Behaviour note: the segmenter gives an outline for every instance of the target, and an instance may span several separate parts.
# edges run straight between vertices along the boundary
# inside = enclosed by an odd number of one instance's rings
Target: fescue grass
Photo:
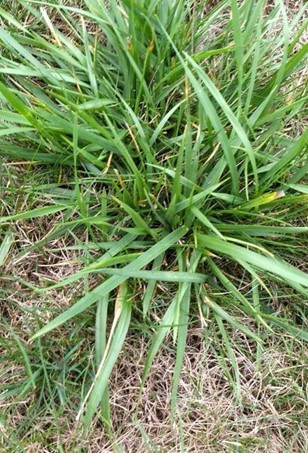
[[[217,344],[222,344],[221,363],[238,403],[242,405],[241,374],[229,335],[233,330],[246,337],[259,362],[269,332],[284,331],[298,341],[308,339],[306,326],[308,278],[303,266],[303,251],[307,243],[307,186],[304,180],[307,169],[307,129],[298,126],[304,117],[307,98],[305,66],[308,45],[301,42],[305,31],[304,6],[290,19],[281,0],[267,11],[265,0],[223,1],[205,13],[203,2],[167,0],[106,2],[18,1],[1,3],[0,107],[1,111],[0,147],[3,158],[0,264],[6,265],[13,249],[15,264],[51,251],[67,256],[68,273],[43,273],[41,267],[31,272],[37,280],[4,276],[5,282],[18,284],[17,291],[44,302],[24,309],[32,318],[28,333],[33,343],[24,344],[9,325],[6,330],[18,347],[14,349],[24,367],[24,376],[19,385],[11,384],[4,390],[21,399],[34,388],[38,394],[33,405],[57,418],[61,416],[71,387],[77,395],[71,409],[87,429],[97,413],[111,439],[114,435],[108,393],[108,381],[131,332],[145,336],[148,346],[141,380],[139,399],[156,356],[172,338],[175,356],[172,382],[169,396],[172,417],[176,416],[177,400],[189,326],[214,324]],[[62,324],[68,323],[66,337],[59,336],[59,364],[43,340],[63,332]],[[68,306],[61,307],[51,299],[74,291],[75,300]],[[22,244],[20,230],[34,224],[31,243]],[[83,331],[90,329],[95,346],[93,361],[85,360],[92,340]],[[75,361],[73,377],[63,371],[73,356]],[[22,168],[27,182],[20,186],[15,167]],[[33,344],[37,355],[33,364]],[[64,373],[58,383],[60,368]]]

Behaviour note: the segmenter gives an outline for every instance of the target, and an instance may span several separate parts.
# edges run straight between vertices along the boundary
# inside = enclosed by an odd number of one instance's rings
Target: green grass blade
[[[121,311],[113,333],[108,354],[102,359],[94,380],[87,397],[83,404],[84,406],[87,401],[86,410],[83,419],[83,423],[85,427],[89,426],[96,410],[106,390],[109,377],[120,353],[129,327],[131,314],[131,303],[126,293],[125,295],[121,295],[121,305],[120,309]]]
[[[199,233],[198,238],[199,245],[213,251],[221,253],[228,256],[236,261],[241,260],[261,269],[276,275],[281,278],[303,286],[308,288],[308,279],[306,274],[298,269],[280,260],[270,257],[262,255],[237,245],[231,244],[216,237],[208,235],[200,235]]]

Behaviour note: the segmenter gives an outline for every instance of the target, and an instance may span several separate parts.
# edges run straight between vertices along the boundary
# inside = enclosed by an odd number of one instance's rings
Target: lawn
[[[308,449],[307,370],[308,308],[307,248],[308,244],[307,125],[307,8],[302,1],[229,0],[202,2],[195,0],[84,0],[2,0],[0,7],[0,363],[0,452],[221,452],[294,452]]]

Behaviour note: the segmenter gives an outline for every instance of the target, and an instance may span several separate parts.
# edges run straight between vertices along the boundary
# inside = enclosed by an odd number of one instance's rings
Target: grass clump
[[[80,281],[85,282],[78,300],[44,325],[32,337],[36,340],[76,317],[80,320],[90,307],[96,306],[95,340],[96,368],[92,383],[84,382],[78,417],[88,427],[101,402],[101,416],[110,430],[112,424],[108,402],[108,381],[132,326],[149,325],[152,330],[142,381],[143,386],[154,359],[170,332],[177,348],[171,393],[171,408],[174,415],[189,323],[212,320],[216,323],[230,367],[231,379],[240,400],[238,365],[229,339],[230,326],[254,341],[260,354],[262,329],[282,328],[295,337],[307,340],[308,334],[302,325],[308,284],[307,275],[299,267],[303,243],[307,241],[308,227],[298,221],[307,203],[307,187],[303,181],[306,171],[307,131],[290,127],[301,119],[307,99],[304,69],[307,46],[300,43],[305,27],[300,25],[304,11],[300,9],[291,22],[281,1],[267,13],[265,0],[223,1],[206,13],[200,1],[106,1],[87,0],[81,5],[76,2],[19,1],[2,3],[0,10],[1,26],[0,88],[1,114],[0,145],[5,162],[27,162],[31,169],[40,166],[46,174],[44,182],[20,191],[28,203],[16,203],[9,184],[2,183],[11,197],[1,221],[2,237],[0,260],[4,262],[10,247],[14,245],[14,235],[21,222],[48,217],[59,219],[46,235],[18,252],[17,259],[58,240],[73,241],[81,255],[79,269],[59,280],[40,281],[34,286],[20,279],[34,294],[70,288]],[[19,344],[30,383],[36,386],[36,377],[24,346]],[[278,314],[274,301],[282,297],[292,308],[289,319]],[[155,307],[156,295],[163,290],[161,307]],[[248,316],[254,323],[241,323],[241,315]],[[272,29],[277,26],[281,32],[272,35]]]

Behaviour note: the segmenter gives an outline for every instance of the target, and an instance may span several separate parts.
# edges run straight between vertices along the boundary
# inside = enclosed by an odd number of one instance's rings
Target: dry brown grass
[[[223,343],[219,344],[216,329],[209,320],[205,327],[200,321],[190,329],[180,384],[175,420],[170,415],[170,399],[175,353],[171,338],[157,356],[145,385],[141,400],[138,405],[139,390],[149,337],[136,329],[131,330],[110,381],[110,398],[115,442],[109,439],[99,419],[95,419],[88,434],[80,433],[77,428],[76,417],[80,401],[81,378],[76,378],[76,391],[69,396],[65,407],[58,420],[39,403],[39,389],[25,393],[24,397],[9,396],[0,400],[0,409],[8,424],[1,427],[3,437],[0,452],[12,451],[4,438],[6,432],[18,432],[25,452],[58,452],[60,443],[64,452],[113,452],[117,444],[126,452],[219,452],[304,452],[308,445],[307,415],[307,354],[301,343],[281,336],[268,335],[259,360],[254,346],[237,331],[229,331],[230,339],[239,370],[242,401],[236,400],[231,382],[224,371],[223,358]],[[78,252],[65,249],[63,239],[47,242],[41,252],[32,252],[19,256],[21,251],[44,238],[53,228],[53,220],[44,222],[26,221],[16,224],[15,236],[16,242],[6,263],[5,275],[16,281],[7,289],[7,298],[0,304],[2,319],[13,329],[30,353],[34,345],[29,344],[29,336],[33,333],[35,317],[30,308],[40,309],[41,322],[44,322],[56,313],[71,304],[73,299],[83,291],[81,284],[37,296],[16,280],[21,279],[36,286],[44,281],[58,281],[78,269]],[[67,345],[78,341],[74,336],[74,323],[70,323],[43,339],[47,362],[53,367],[65,355]],[[27,377],[19,356],[11,345],[12,356],[3,344],[0,348],[4,359],[0,363],[1,388],[20,383]],[[90,365],[93,358],[93,316],[89,313],[90,322],[81,328],[82,344],[70,362],[72,369],[82,355],[88,355],[88,361],[83,366]],[[9,345],[10,335],[7,326],[1,322],[0,330]],[[33,419],[31,427],[21,429],[30,415]],[[74,372],[67,376],[74,381]],[[231,367],[226,358],[227,367]]]
[[[170,411],[170,402],[167,397],[170,393],[174,359],[173,354],[168,350],[162,351],[156,360],[145,387],[140,407],[136,410],[141,372],[145,349],[144,338],[131,334],[127,340],[127,345],[113,374],[110,387],[111,407],[114,422],[113,426],[118,445],[122,446],[124,451],[199,452],[236,451],[259,452],[304,452],[307,448],[308,433],[307,428],[307,406],[305,400],[305,370],[306,362],[300,350],[300,345],[290,353],[284,350],[284,342],[276,338],[271,338],[263,355],[260,370],[256,371],[256,363],[243,353],[239,354],[237,358],[241,373],[243,401],[241,405],[234,400],[232,390],[223,372],[216,356],[210,350],[206,349],[202,340],[203,333],[201,329],[190,330],[190,338],[193,344],[188,345],[182,374],[175,421],[171,420]],[[77,445],[85,452],[113,452],[114,447],[107,438],[99,421],[94,420],[92,429],[86,435],[77,435],[73,414],[68,409],[65,415],[60,418],[62,443],[65,452],[77,451]],[[56,435],[45,438],[44,432],[53,422],[51,415],[46,414],[34,420],[31,430],[24,438],[25,452],[55,452],[58,440]],[[27,415],[30,406],[34,403],[33,398],[27,397],[12,410],[10,401],[1,403],[1,409],[4,413],[8,409],[13,412],[10,418],[10,428],[17,427]],[[46,443],[30,442],[38,436],[44,439]],[[23,371],[12,364],[15,376]],[[237,339],[233,337],[233,342],[237,344]],[[142,437],[141,428],[146,434]]]
[[[146,452],[150,451],[167,452],[230,452],[234,451],[253,452],[305,452],[308,445],[306,385],[307,381],[307,355],[301,343],[280,336],[268,335],[259,361],[254,346],[236,331],[229,331],[230,339],[239,370],[242,401],[237,401],[221,361],[223,344],[219,345],[214,326],[209,322],[207,327],[199,325],[191,328],[181,378],[175,420],[170,417],[170,399],[175,353],[171,338],[155,360],[138,406],[139,387],[148,345],[148,337],[137,330],[130,332],[124,349],[110,380],[110,397],[114,437],[125,452]],[[90,430],[86,435],[78,431],[76,423],[77,407],[80,400],[80,386],[71,398],[76,404],[68,403],[57,422],[59,431],[50,428],[55,422],[53,415],[39,407],[29,430],[20,431],[25,452],[58,452],[59,436],[64,452],[113,452],[116,445],[108,438],[99,419],[95,419]],[[81,287],[54,291],[43,297],[32,296],[16,284],[7,300],[1,303],[1,313],[26,346],[33,326],[32,312],[27,314],[23,309],[32,307],[50,309],[41,313],[48,318],[51,313],[69,305],[76,294],[81,291]],[[8,268],[15,277],[22,277],[30,283],[37,284],[43,278],[55,281],[73,271],[77,252],[53,252],[63,244],[53,240],[43,254],[31,253],[16,261],[13,248]],[[10,430],[17,431],[37,405],[38,392],[28,392],[18,403],[14,396],[2,399],[0,403],[1,412],[6,415]],[[10,360],[6,351],[6,360],[0,363],[1,382],[3,386],[22,382],[25,377],[25,371],[14,354]],[[59,329],[55,336],[48,336],[45,340],[49,353],[47,359],[51,364],[64,355],[65,348],[59,344],[57,338],[67,338],[74,327],[70,325]],[[89,364],[92,358],[93,330],[88,326],[83,329],[84,343],[79,355],[89,352]],[[21,243],[28,244],[33,240],[33,223],[17,228]],[[4,438],[0,451],[11,451]],[[8,339],[9,334],[2,324],[2,329]],[[3,435],[8,427],[2,426]]]

